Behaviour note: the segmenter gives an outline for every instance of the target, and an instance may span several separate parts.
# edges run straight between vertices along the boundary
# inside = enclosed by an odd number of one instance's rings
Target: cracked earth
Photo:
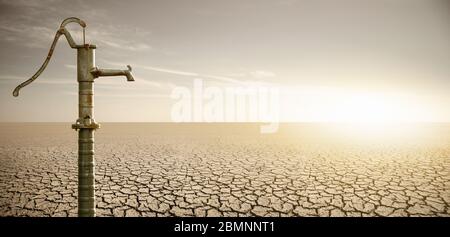
[[[97,216],[321,216],[450,216],[450,126],[439,127],[438,134],[427,137],[420,141],[392,143],[386,142],[364,144],[343,139],[338,142],[327,142],[310,134],[312,129],[299,130],[297,136],[279,135],[259,135],[256,126],[235,125],[231,127],[212,125],[200,132],[200,125],[149,125],[105,124],[96,134],[96,186]],[[71,130],[69,124],[0,124],[0,216],[77,216],[77,133]]]

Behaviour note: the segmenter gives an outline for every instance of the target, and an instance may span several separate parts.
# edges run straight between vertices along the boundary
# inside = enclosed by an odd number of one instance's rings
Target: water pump
[[[94,131],[101,126],[94,120],[94,80],[100,77],[109,76],[125,76],[128,81],[135,81],[131,73],[132,69],[128,64],[126,70],[106,69],[100,69],[95,66],[95,45],[85,43],[85,33],[86,23],[78,18],[71,17],[64,20],[57,31],[47,57],[42,65],[39,69],[32,77],[15,88],[13,95],[17,98],[21,89],[32,82],[44,71],[50,60],[56,45],[60,36],[64,35],[69,43],[70,47],[77,50],[77,79],[79,86],[79,113],[78,118],[72,128],[78,131],[79,136],[78,141],[78,216],[83,217],[95,217],[95,170],[94,147]],[[76,44],[68,30],[64,27],[70,23],[78,23],[83,29],[83,44]]]

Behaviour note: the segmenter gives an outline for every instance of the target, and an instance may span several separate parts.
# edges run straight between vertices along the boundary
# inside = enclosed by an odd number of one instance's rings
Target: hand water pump
[[[47,57],[43,64],[39,69],[32,77],[15,88],[13,94],[16,98],[19,94],[19,90],[34,81],[44,70],[48,64],[60,36],[64,35],[69,43],[70,47],[77,50],[77,79],[79,86],[79,116],[72,128],[78,131],[79,136],[78,143],[78,216],[83,217],[95,217],[95,171],[94,148],[94,131],[100,127],[98,123],[95,122],[93,109],[94,105],[94,80],[100,77],[107,76],[125,76],[128,81],[134,81],[131,71],[131,67],[127,64],[128,70],[100,69],[95,66],[95,45],[85,43],[85,31],[86,23],[78,18],[71,17],[64,20],[57,31]],[[78,23],[83,29],[83,45],[78,45],[75,43],[71,35],[65,27],[68,23]]]

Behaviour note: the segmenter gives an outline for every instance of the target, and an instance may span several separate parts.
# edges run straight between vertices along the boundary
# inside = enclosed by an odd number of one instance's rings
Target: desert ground
[[[96,190],[97,216],[278,216],[450,216],[450,124],[431,124],[421,125],[418,133],[410,134],[411,129],[406,129],[404,134],[385,134],[379,130],[377,135],[344,133],[349,127],[343,126],[339,132],[317,124],[281,124],[277,134],[259,134],[259,124],[181,124],[159,123],[103,123],[101,128],[95,132],[96,152]],[[0,216],[77,216],[77,133],[70,129],[70,123],[1,123],[0,128]]]

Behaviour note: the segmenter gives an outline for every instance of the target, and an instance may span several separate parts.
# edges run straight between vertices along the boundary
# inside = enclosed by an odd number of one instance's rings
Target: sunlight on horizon
[[[358,124],[371,123],[405,123],[428,122],[440,122],[442,115],[437,112],[448,112],[446,111],[438,111],[434,108],[437,106],[436,101],[411,93],[407,94],[400,91],[396,93],[389,92],[370,91],[366,91],[355,89],[351,89],[320,87],[299,87],[295,88],[287,88],[283,91],[284,95],[281,100],[285,105],[281,105],[282,111],[282,117],[284,121],[299,122],[354,123]]]

